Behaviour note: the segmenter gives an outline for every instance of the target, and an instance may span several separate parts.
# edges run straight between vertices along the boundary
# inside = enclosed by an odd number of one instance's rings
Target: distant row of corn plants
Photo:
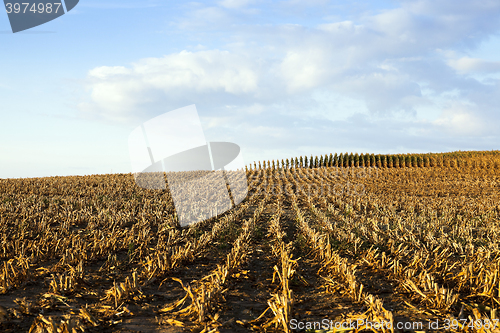
[[[364,154],[352,153],[329,154],[312,157],[303,156],[287,159],[255,162],[246,169],[249,170],[272,169],[310,168],[331,167],[367,167],[390,168],[421,167],[465,167],[500,168],[500,151],[462,151],[442,153],[408,154]]]

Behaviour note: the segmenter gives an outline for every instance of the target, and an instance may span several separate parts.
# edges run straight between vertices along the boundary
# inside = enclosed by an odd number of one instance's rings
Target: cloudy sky
[[[207,141],[230,141],[240,145],[245,162],[341,152],[394,153],[500,149],[500,2],[496,0],[475,1],[447,0],[394,1],[262,0],[230,0],[194,2],[143,0],[82,0],[70,13],[44,25],[15,34],[11,32],[7,14],[0,15],[0,178],[55,176],[132,172],[127,140],[131,131],[145,121],[169,111],[192,104],[196,105]]]

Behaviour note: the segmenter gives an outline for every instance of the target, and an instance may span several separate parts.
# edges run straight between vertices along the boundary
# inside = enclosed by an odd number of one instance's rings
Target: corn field
[[[254,162],[253,165],[247,166],[247,170],[257,170],[269,168],[276,169],[305,168],[332,167],[367,167],[390,168],[421,167],[483,167],[500,168],[500,151],[456,151],[458,152],[442,153],[414,154],[391,154],[387,155],[377,154],[339,153],[331,154],[318,157],[312,157],[302,156],[279,161],[270,161]]]
[[[0,179],[0,332],[7,332],[403,332],[500,332],[500,151],[429,154],[374,155],[345,153],[256,162],[247,168],[248,195],[243,202],[211,218],[184,228],[179,226],[173,199],[168,190],[150,190],[137,187],[132,174],[12,179]],[[198,214],[194,203],[192,214]]]

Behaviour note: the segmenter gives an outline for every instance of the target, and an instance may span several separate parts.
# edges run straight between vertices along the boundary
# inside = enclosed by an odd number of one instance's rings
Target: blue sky
[[[500,2],[435,0],[401,1],[280,1],[234,0],[195,2],[153,1],[81,1],[70,13],[41,26],[12,35],[7,14],[0,15],[0,178],[36,177],[131,172],[127,137],[134,128],[150,118],[195,103],[208,141],[232,141],[240,145],[246,164],[258,160],[334,152],[385,153],[500,149]]]

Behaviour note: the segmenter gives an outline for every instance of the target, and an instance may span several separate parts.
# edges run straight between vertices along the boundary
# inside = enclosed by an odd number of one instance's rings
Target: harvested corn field
[[[247,170],[248,194],[243,201],[220,215],[181,229],[169,190],[149,190],[138,187],[132,174],[125,174],[0,180],[0,331],[5,332],[273,332],[336,331],[414,332],[421,331],[500,332],[497,310],[500,306],[500,155],[496,152],[460,152],[455,154],[411,155],[366,155],[340,154],[255,164]]]

